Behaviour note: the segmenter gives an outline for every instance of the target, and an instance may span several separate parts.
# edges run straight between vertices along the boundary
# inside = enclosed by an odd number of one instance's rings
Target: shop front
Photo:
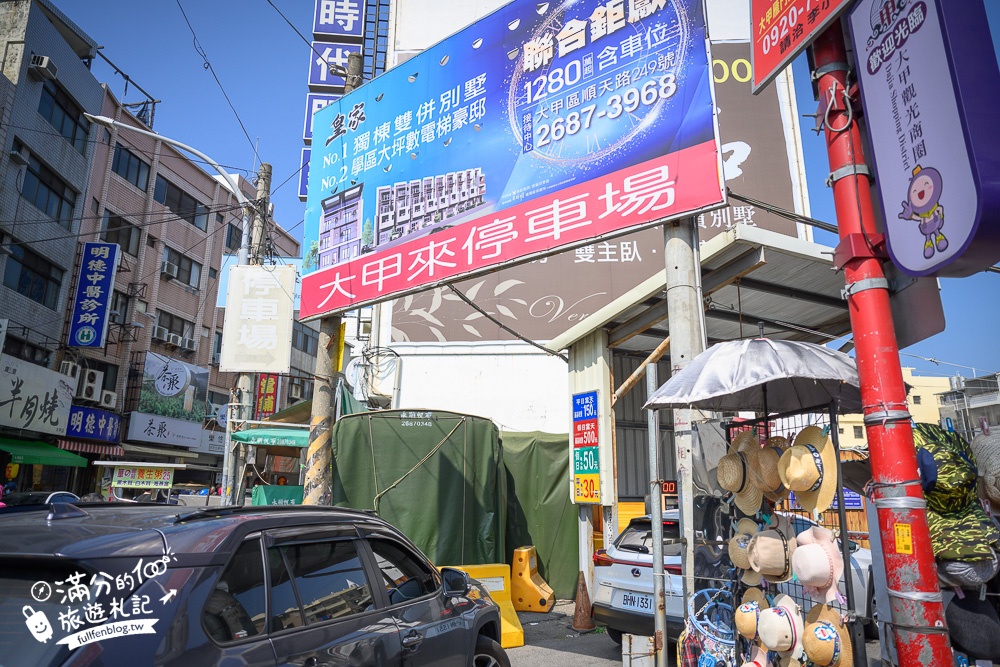
[[[252,505],[291,504],[302,504],[304,474],[303,457],[308,447],[309,428],[303,425],[274,426],[251,428],[232,433],[232,441],[247,445],[250,450],[246,467],[247,488],[251,490]]]
[[[86,458],[43,442],[31,440],[18,440],[0,436],[0,455],[7,461],[0,460],[4,474],[4,486],[13,481],[16,491],[73,491],[81,473],[90,464]]]

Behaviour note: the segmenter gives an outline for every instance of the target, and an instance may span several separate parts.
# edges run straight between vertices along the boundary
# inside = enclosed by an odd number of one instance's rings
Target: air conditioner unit
[[[181,346],[185,351],[194,352],[196,348],[195,340],[191,338],[183,338]]]
[[[27,149],[23,148],[20,150],[12,150],[9,155],[10,161],[14,164],[20,166],[24,166],[29,163],[30,159]]]
[[[170,334],[168,329],[160,326],[156,326],[153,331],[153,339],[161,341],[167,341]]]
[[[289,386],[289,398],[298,400],[303,398],[303,389],[301,385],[293,384]]]
[[[221,357],[221,353],[219,352],[214,352],[212,358],[212,364],[216,366],[220,364]]]
[[[100,406],[110,409],[116,409],[118,396],[114,391],[108,391],[106,390],[101,392],[100,401]]]
[[[175,334],[169,334],[167,341],[167,344],[176,347],[181,347],[183,340],[182,336]]]
[[[28,72],[38,79],[43,79],[54,80],[57,75],[57,68],[50,57],[41,55],[32,55]]]
[[[161,276],[167,276],[168,279],[176,279],[178,276],[178,272],[179,270],[177,265],[167,261],[163,261],[161,265]]]
[[[99,402],[101,397],[104,372],[91,369],[84,369],[80,375],[78,389],[76,397],[88,401]]]
[[[60,373],[69,377],[75,380],[77,380],[79,376],[80,366],[72,361],[62,361],[60,365]]]

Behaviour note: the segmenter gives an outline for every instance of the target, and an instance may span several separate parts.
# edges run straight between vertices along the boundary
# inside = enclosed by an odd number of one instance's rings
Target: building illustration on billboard
[[[382,300],[617,235],[671,218],[706,211],[725,203],[712,79],[701,1],[643,2],[579,0],[543,4],[517,0],[314,113],[304,243],[318,243],[319,270],[304,277],[302,315],[307,318]]]

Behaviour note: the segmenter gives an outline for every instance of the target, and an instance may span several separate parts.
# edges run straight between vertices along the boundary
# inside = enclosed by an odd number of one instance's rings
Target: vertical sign
[[[850,0],[751,0],[751,22],[753,38],[752,63],[753,69],[753,94],[757,93],[768,84],[830,24],[850,4]]]
[[[276,374],[260,374],[257,381],[256,404],[256,419],[263,420],[268,418],[276,412],[278,392],[278,380],[279,376]]]
[[[313,34],[316,39],[328,39],[332,37],[339,38],[343,37],[360,39],[364,36],[365,0],[317,0],[315,4]]]
[[[109,313],[115,275],[117,271],[120,254],[118,245],[110,243],[86,242],[83,246],[83,253],[73,305],[68,342],[69,347],[100,348],[104,346],[109,322]]]
[[[291,266],[233,266],[230,271],[225,319],[220,359],[220,372],[256,372],[289,373],[293,316],[293,296],[295,284],[295,269]]]
[[[573,450],[574,502],[580,504],[600,504],[599,436],[598,421],[599,412],[598,405],[598,393],[596,390],[572,395],[573,430],[572,434]]]

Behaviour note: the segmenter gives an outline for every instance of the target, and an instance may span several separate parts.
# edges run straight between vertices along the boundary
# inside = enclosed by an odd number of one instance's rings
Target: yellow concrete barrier
[[[534,546],[526,546],[514,550],[511,575],[513,589],[513,606],[518,611],[545,612],[551,611],[555,600],[554,592],[538,573],[536,551]]]
[[[457,565],[452,567],[465,571],[471,577],[480,581],[489,592],[490,596],[500,609],[501,621],[501,646],[506,649],[519,647],[524,645],[524,632],[512,603],[511,588],[511,567],[505,564],[482,564],[480,565]]]

